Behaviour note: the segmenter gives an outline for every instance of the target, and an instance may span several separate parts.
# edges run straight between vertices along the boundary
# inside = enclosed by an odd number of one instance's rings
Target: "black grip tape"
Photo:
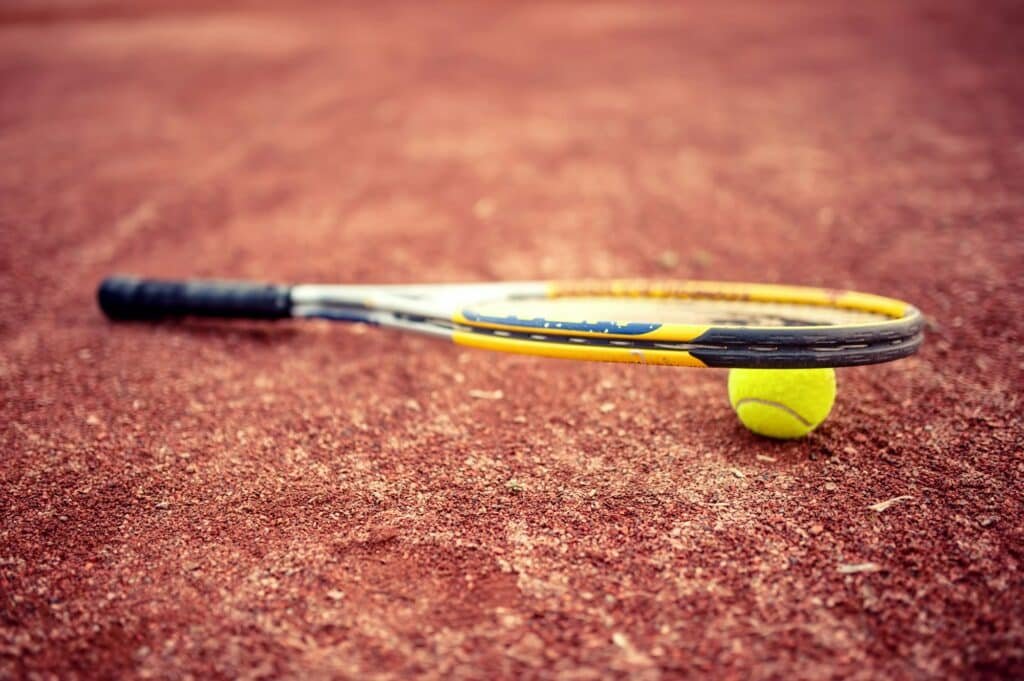
[[[166,317],[196,316],[226,318],[277,319],[290,317],[290,286],[226,281],[171,281],[139,279],[132,277],[117,276],[105,279],[100,285],[97,295],[100,307],[109,318],[115,320],[148,320]]]

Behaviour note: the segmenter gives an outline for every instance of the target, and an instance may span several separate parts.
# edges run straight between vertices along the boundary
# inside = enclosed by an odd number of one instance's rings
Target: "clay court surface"
[[[1024,15],[1015,3],[375,3],[13,2],[0,9],[0,678],[230,677],[393,678],[1021,678],[1024,674],[1024,465],[1021,387],[1024,380]],[[930,317],[928,341],[914,359],[841,371],[834,415],[807,440],[776,444],[745,432],[726,403],[725,372],[577,363],[479,352],[390,331],[315,322],[108,324],[94,305],[95,284],[112,272],[322,282],[428,282],[634,276],[780,282],[860,289],[913,301]]]

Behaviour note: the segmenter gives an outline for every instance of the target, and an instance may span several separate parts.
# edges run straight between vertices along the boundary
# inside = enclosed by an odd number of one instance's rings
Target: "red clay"
[[[21,2],[0,8],[0,444],[0,677],[229,677],[638,678],[1024,677],[1024,434],[1019,396],[1024,372],[1024,43],[1020,5],[993,2],[807,3],[367,3]],[[590,276],[671,276],[847,286],[913,300],[934,320],[922,354],[894,364],[841,371],[837,408],[821,430],[799,443],[771,443],[744,432],[725,401],[725,373],[583,364],[480,353],[386,331],[312,323],[109,325],[92,302],[95,284],[110,272],[298,281],[415,282]],[[473,399],[471,390],[502,391],[501,399]],[[883,511],[869,506],[907,495]]]

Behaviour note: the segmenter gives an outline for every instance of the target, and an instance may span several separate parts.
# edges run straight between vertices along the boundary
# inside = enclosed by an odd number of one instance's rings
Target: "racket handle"
[[[116,276],[105,279],[100,285],[97,294],[99,305],[108,318],[115,320],[142,320],[166,317],[194,316],[228,318],[276,319],[289,317],[291,308],[290,287],[286,286],[232,281],[176,281],[140,279],[132,277]]]

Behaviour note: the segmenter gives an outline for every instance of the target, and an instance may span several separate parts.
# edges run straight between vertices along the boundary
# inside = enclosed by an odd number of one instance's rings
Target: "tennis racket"
[[[912,355],[922,343],[923,317],[915,307],[899,300],[856,292],[792,286],[714,282],[633,280],[412,285],[280,285],[223,281],[172,281],[114,277],[104,280],[98,290],[99,305],[112,320],[144,320],[186,316],[259,319],[312,318],[372,324],[444,338],[466,347],[569,359],[699,367],[796,368],[851,366],[885,362]]]

